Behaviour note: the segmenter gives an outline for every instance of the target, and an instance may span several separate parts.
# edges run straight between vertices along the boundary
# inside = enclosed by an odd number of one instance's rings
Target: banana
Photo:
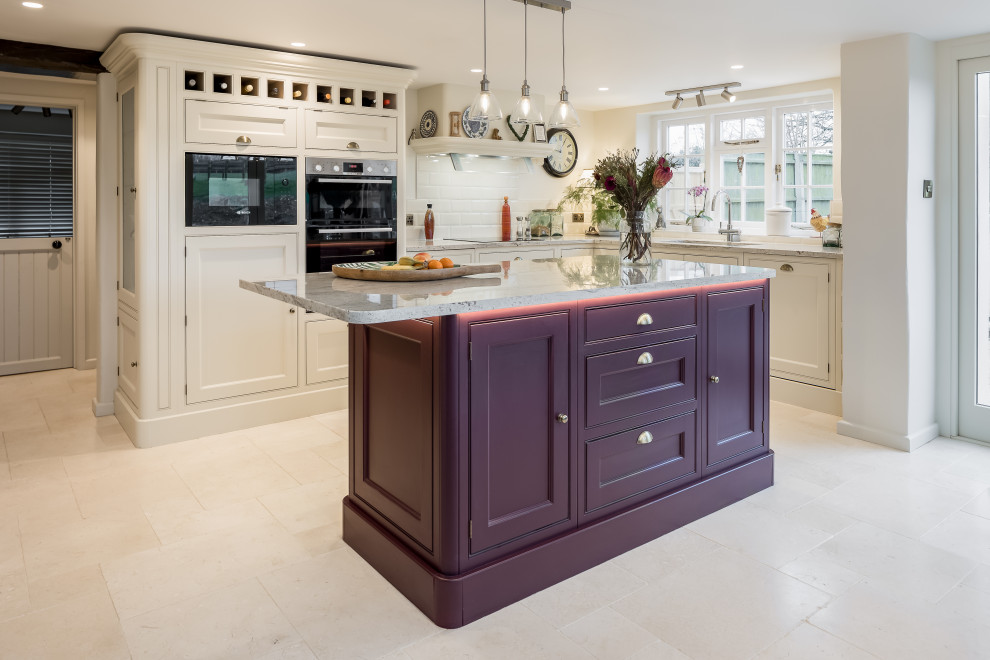
[[[381,270],[404,270],[402,271],[410,270],[414,270],[416,269],[413,265],[397,264],[392,265],[387,265],[382,267]]]
[[[398,265],[410,266],[414,266],[418,263],[411,257],[405,256],[401,256],[398,261]]]

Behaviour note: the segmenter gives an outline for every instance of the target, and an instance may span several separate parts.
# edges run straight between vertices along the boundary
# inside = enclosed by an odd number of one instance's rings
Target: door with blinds
[[[73,363],[72,250],[73,222],[73,116],[69,109],[0,104],[0,375],[70,367]]]

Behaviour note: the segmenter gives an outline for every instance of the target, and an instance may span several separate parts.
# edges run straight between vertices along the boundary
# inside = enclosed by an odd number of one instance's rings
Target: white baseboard
[[[775,377],[770,377],[770,396],[771,400],[780,402],[838,416],[842,415],[842,395],[841,391],[834,390]]]
[[[100,402],[95,397],[92,401],[91,407],[94,414],[97,417],[109,416],[114,414],[114,402]]]
[[[906,435],[898,434],[883,430],[852,423],[841,419],[837,424],[837,433],[842,435],[909,452],[914,451],[938,436],[938,425],[933,423],[913,433]]]
[[[348,402],[348,387],[345,379],[341,384],[330,388],[298,393],[256,401],[238,403],[230,405],[152,418],[139,418],[130,402],[117,391],[114,398],[115,415],[134,445],[139,448],[148,448],[196,438],[345,409]]]

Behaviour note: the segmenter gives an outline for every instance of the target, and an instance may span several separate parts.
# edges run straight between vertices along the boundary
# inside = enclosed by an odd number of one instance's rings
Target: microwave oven
[[[191,153],[186,153],[185,199],[186,205],[186,227],[250,226],[257,225],[297,225],[297,159],[293,157]]]

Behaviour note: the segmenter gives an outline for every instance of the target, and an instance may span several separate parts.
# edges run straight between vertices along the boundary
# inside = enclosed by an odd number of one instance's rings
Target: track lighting
[[[726,86],[721,93],[721,97],[730,103],[734,103],[736,100],[736,96],[730,92]]]
[[[706,105],[706,100],[704,94],[704,90],[699,90],[696,98],[697,106],[702,107]]]
[[[736,101],[736,95],[728,90],[733,87],[740,87],[742,83],[736,82],[731,82],[712,85],[706,85],[674,90],[670,90],[664,93],[668,96],[674,95],[675,99],[672,105],[672,109],[677,110],[682,104],[684,99],[682,95],[692,94],[696,94],[696,100],[698,108],[706,105],[707,101],[704,92],[721,90],[720,96],[727,102],[732,103]]]
[[[480,90],[469,110],[468,119],[482,119],[492,121],[501,119],[503,115],[501,108],[497,100],[490,90],[490,84],[487,78],[487,0],[483,0],[483,48],[484,56],[483,77],[480,84]]]
[[[530,87],[528,83],[528,0],[524,0],[524,78],[520,97],[516,104],[511,116],[511,123],[520,126],[543,122],[542,112],[533,102],[530,95]]]
[[[678,108],[682,105],[684,98],[683,100],[682,96],[678,93],[672,105],[672,109],[675,110],[680,109]]]
[[[562,32],[562,86],[560,94],[560,100],[552,112],[549,123],[550,128],[557,128],[578,127],[581,123],[579,118],[575,110],[568,100],[568,93],[566,87],[566,60],[565,37],[564,18],[566,13],[566,9],[571,5],[568,1],[567,6],[561,6]]]

